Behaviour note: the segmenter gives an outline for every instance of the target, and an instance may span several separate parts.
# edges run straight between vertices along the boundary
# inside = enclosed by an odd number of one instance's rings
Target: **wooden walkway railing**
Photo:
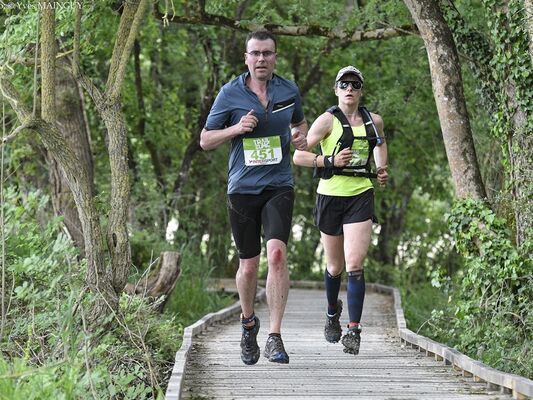
[[[291,288],[282,328],[282,336],[291,361],[286,365],[270,363],[262,355],[257,365],[247,366],[240,361],[240,328],[237,317],[240,307],[238,303],[218,313],[210,314],[185,330],[182,348],[178,352],[166,395],[166,400],[185,399],[411,399],[437,399],[441,400],[464,399],[524,399],[533,396],[533,382],[525,378],[497,371],[454,350],[406,329],[399,293],[396,289],[376,284],[368,284],[362,323],[363,329],[360,355],[355,356],[343,353],[341,344],[328,344],[323,337],[325,295],[323,290],[311,289],[321,284],[300,282],[297,286],[309,288]],[[261,321],[261,329],[258,336],[259,345],[263,350],[268,332],[268,309],[262,301],[255,309]],[[346,310],[340,320],[345,325],[348,316]],[[258,296],[259,300],[264,300],[264,290]]]

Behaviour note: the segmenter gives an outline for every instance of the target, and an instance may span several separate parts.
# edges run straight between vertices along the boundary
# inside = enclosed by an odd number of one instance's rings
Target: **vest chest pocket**
[[[287,109],[295,106],[295,99],[293,98],[285,101],[279,102],[278,102],[273,105],[272,114],[274,114]]]

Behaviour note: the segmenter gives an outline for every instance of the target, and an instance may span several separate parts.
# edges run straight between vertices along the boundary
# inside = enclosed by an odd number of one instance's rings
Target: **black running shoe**
[[[289,357],[286,351],[285,351],[282,339],[278,336],[269,336],[266,343],[264,354],[265,357],[268,358],[270,362],[282,363],[286,364],[289,363]]]
[[[324,330],[324,335],[327,342],[333,343],[337,343],[341,338],[342,333],[342,329],[339,320],[342,312],[343,304],[340,298],[337,302],[337,309],[336,313],[332,316],[326,315],[326,322]]]
[[[343,352],[356,355],[359,353],[360,344],[361,338],[360,340],[361,326],[359,325],[348,329],[347,333],[342,337],[342,343],[344,346]]]
[[[241,359],[245,364],[250,365],[256,364],[258,362],[260,355],[260,349],[257,343],[257,335],[259,331],[260,325],[259,317],[255,316],[255,324],[252,329],[247,329],[242,325],[242,333],[240,347],[241,345]]]

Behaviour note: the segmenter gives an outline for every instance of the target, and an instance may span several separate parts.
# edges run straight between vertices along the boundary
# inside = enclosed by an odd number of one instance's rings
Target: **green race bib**
[[[276,164],[280,163],[282,158],[281,141],[280,136],[268,136],[270,137],[254,138],[243,138],[243,144],[245,163],[246,166],[255,166]]]

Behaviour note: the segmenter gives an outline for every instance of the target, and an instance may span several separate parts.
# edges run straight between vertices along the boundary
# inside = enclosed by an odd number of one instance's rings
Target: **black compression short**
[[[265,240],[278,239],[287,244],[290,235],[294,200],[294,191],[292,187],[283,187],[274,189],[266,189],[258,195],[240,194],[228,194],[228,205],[229,215],[232,232],[240,258],[244,259],[253,258],[261,253],[261,227],[263,227]]]
[[[343,225],[346,224],[361,222],[371,219],[377,223],[377,219],[374,215],[374,192],[372,188],[356,196],[333,196],[317,194],[316,204],[314,210],[315,224],[319,227],[320,231],[326,234],[336,236],[343,234]]]

